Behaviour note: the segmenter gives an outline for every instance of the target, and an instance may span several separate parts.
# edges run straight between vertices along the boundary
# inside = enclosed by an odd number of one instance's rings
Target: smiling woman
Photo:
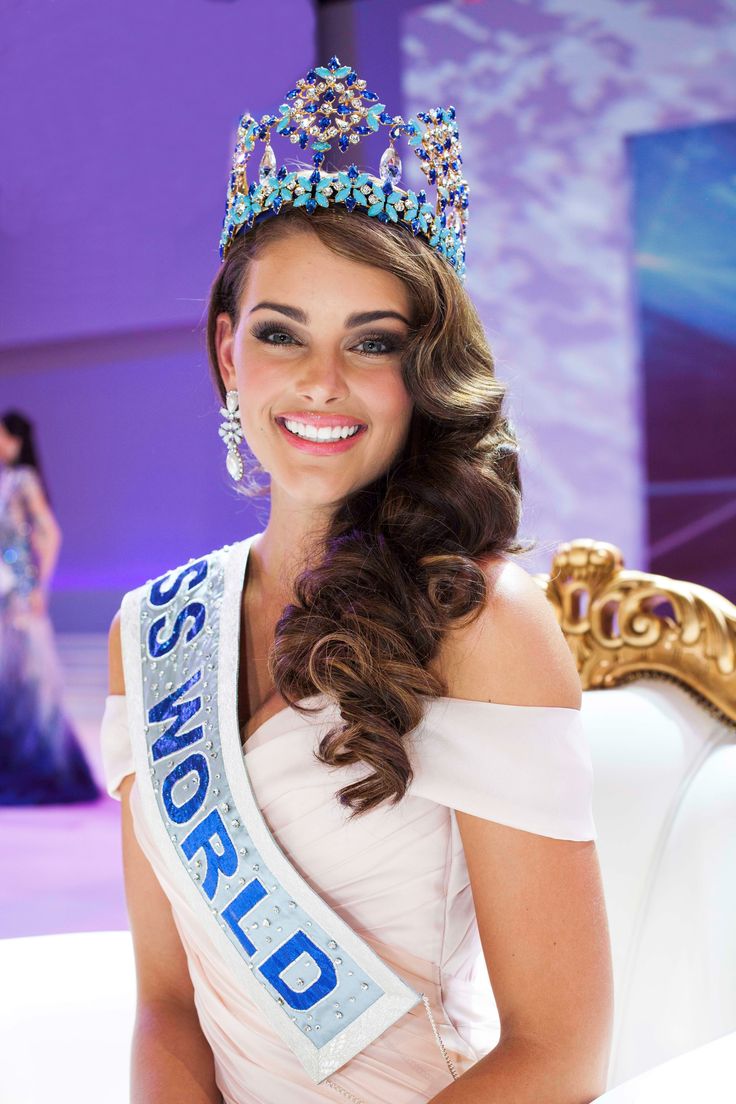
[[[221,246],[223,263],[211,290],[207,334],[213,379],[222,402],[229,470],[245,493],[254,493],[253,470],[242,480],[241,438],[271,485],[267,529],[186,563],[126,595],[110,635],[110,691],[102,734],[110,792],[123,800],[126,885],[136,954],[139,1012],[133,1047],[133,1101],[251,1104],[328,1101],[458,1104],[582,1104],[604,1090],[611,1016],[610,957],[591,809],[591,765],[579,714],[580,686],[572,658],[544,595],[511,556],[526,547],[517,537],[521,503],[518,448],[503,408],[504,394],[478,316],[462,284],[466,202],[453,109],[436,109],[410,124],[388,114],[350,68],[333,59],[298,83],[275,116],[241,121]],[[383,124],[393,127],[378,179],[356,169],[323,175],[324,149],[336,135],[341,149]],[[429,173],[444,189],[433,211],[422,194],[397,189],[400,165],[393,143],[401,133],[418,143]],[[274,171],[271,128],[305,146],[312,136],[314,171]],[[243,169],[257,136],[266,144],[258,185],[247,185]],[[477,964],[483,957],[494,989],[484,988]]]
[[[492,359],[474,308],[452,270],[403,227],[387,227],[334,208],[309,215],[293,208],[235,240],[211,292],[208,332],[214,379],[221,392],[237,390],[244,436],[261,467],[271,476],[271,524],[284,517],[292,534],[303,530],[302,546],[311,556],[309,570],[295,577],[293,593],[283,595],[271,661],[275,690],[289,703],[319,691],[341,703],[346,729],[324,740],[320,752],[325,764],[364,762],[373,769],[343,797],[352,808],[366,810],[387,797],[402,797],[411,774],[403,739],[421,720],[423,695],[441,693],[447,688],[430,663],[449,624],[482,608],[486,584],[478,560],[522,549],[515,536],[521,502],[515,440],[501,409],[505,386],[494,378]],[[320,430],[355,429],[353,437],[320,441]],[[317,557],[313,532],[317,518],[321,524]]]

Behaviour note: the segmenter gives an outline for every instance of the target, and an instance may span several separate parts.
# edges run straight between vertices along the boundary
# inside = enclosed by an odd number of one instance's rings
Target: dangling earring
[[[242,479],[244,470],[242,457],[238,448],[244,437],[239,416],[239,399],[237,390],[229,390],[226,394],[226,407],[221,407],[220,412],[224,419],[218,430],[219,434],[227,446],[226,466],[228,472],[234,481],[238,482]]]

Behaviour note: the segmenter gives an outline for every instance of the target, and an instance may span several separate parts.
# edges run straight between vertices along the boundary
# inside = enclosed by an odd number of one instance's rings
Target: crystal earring
[[[224,419],[218,431],[227,447],[226,466],[228,472],[234,481],[238,482],[242,479],[244,470],[242,457],[238,448],[244,437],[240,421],[240,415],[239,399],[237,390],[229,390],[226,394],[226,407],[221,407],[220,412]]]

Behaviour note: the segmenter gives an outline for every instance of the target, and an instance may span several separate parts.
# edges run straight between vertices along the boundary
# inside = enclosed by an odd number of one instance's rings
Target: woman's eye
[[[396,343],[379,337],[369,337],[361,340],[356,348],[366,355],[383,355],[391,353],[395,351],[397,347]]]
[[[261,341],[268,344],[280,346],[290,345],[295,342],[294,337],[287,331],[271,326],[258,327],[253,331],[256,338]]]

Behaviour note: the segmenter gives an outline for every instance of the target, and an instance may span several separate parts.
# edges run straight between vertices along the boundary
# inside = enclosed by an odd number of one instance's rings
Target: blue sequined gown
[[[49,616],[34,612],[29,605],[29,597],[38,584],[38,573],[31,542],[31,520],[25,505],[28,491],[38,476],[33,468],[23,465],[8,467],[0,465],[0,805],[27,805],[91,801],[100,795],[62,704],[62,677]]]

